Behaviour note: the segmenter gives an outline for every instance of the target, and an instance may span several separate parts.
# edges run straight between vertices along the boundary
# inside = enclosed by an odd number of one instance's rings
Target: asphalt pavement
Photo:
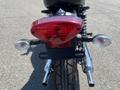
[[[31,35],[30,31],[31,25],[33,21],[45,16],[47,15],[41,13],[41,10],[45,9],[44,5],[42,0],[0,0],[0,90],[54,90],[54,85],[52,79],[47,87],[43,87],[41,84],[42,80],[43,75],[44,77],[43,68],[46,61],[42,60],[39,59],[38,54],[43,51],[46,51],[44,45],[39,45],[35,47],[32,48],[30,53],[26,56],[22,56],[14,47],[14,43],[19,39],[24,38],[30,39],[35,38]],[[108,47],[103,49],[95,47],[96,46],[91,43],[89,45],[89,47],[94,64],[94,76],[96,85],[92,88],[89,88],[87,82],[86,75],[81,71],[81,67],[79,66],[80,86],[81,90],[120,90],[120,34],[120,0],[86,0],[86,5],[91,7],[91,9],[87,11],[88,16],[87,21],[88,31],[94,33],[94,35],[99,34],[106,34],[112,37],[112,45]]]

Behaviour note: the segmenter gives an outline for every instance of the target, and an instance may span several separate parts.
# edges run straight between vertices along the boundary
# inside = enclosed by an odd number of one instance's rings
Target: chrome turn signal
[[[107,36],[108,35],[99,34],[93,37],[93,44],[94,44],[99,47],[104,47],[102,48],[109,46],[112,42],[111,41],[111,37]]]
[[[18,40],[15,44],[15,48],[23,53],[26,53],[27,51],[30,47],[29,40],[25,39],[22,39]]]

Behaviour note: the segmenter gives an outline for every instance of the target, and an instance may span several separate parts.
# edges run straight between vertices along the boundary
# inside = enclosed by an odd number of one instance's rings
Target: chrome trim
[[[85,66],[85,71],[87,75],[88,82],[89,86],[94,86],[95,85],[93,77],[93,64],[92,59],[88,50],[87,44],[84,42],[83,43],[83,47],[85,54],[85,60],[84,58]]]
[[[50,75],[52,67],[52,60],[50,59],[48,59],[44,68],[45,74],[45,76],[44,76],[42,84],[45,85],[47,85]]]

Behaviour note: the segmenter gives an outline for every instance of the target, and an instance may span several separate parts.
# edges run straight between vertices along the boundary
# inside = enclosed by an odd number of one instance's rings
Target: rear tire
[[[55,90],[80,90],[79,87],[79,80],[77,66],[77,61],[72,59],[70,60],[59,60],[55,62],[54,67],[54,73],[55,77],[54,75],[55,81]]]

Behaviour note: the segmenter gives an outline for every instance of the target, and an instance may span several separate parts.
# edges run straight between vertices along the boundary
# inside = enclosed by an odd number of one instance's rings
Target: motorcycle
[[[41,44],[45,44],[47,49],[47,54],[43,53],[38,56],[43,59],[47,59],[47,61],[45,67],[44,66],[45,76],[44,75],[43,80],[42,85],[47,85],[49,81],[49,77],[53,74],[54,74],[55,87],[56,89],[54,90],[79,90],[79,83],[78,85],[79,78],[77,65],[80,64],[84,73],[86,74],[88,80],[88,84],[91,88],[95,86],[95,84],[93,76],[93,63],[87,45],[87,43],[91,42],[97,46],[100,47],[106,47],[110,45],[111,43],[111,39],[110,37],[103,34],[99,34],[94,36],[90,33],[87,32],[86,18],[86,14],[84,13],[90,8],[87,6],[85,6],[85,0],[44,0],[44,3],[47,9],[48,10],[43,10],[40,12],[47,14],[48,16],[35,21],[32,24],[31,31],[32,35],[39,39],[28,40],[30,39],[22,39],[17,41],[15,45],[16,49],[25,53],[27,52],[29,48],[33,45]]]

